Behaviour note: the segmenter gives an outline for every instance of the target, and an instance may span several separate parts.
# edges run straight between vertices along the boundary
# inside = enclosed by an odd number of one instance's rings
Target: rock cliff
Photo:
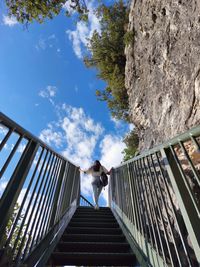
[[[133,32],[134,36],[132,42],[127,45],[125,51],[127,59],[126,70],[126,86],[128,90],[131,116],[133,122],[139,130],[140,140],[140,149],[146,149],[156,144],[163,142],[179,133],[200,123],[200,1],[194,0],[132,0],[129,20],[128,31]]]

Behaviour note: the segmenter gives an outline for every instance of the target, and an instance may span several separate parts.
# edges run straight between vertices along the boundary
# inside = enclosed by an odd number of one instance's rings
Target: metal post
[[[53,202],[53,206],[50,222],[49,227],[51,228],[53,225],[55,220],[57,209],[58,201],[60,193],[62,183],[64,174],[65,172],[66,165],[66,161],[63,160],[62,163],[61,170],[59,175],[57,187],[54,198]]]

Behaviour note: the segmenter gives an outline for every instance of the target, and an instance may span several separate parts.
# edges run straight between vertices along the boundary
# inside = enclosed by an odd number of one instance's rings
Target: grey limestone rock
[[[192,0],[133,0],[131,4],[129,19],[128,31],[134,31],[134,39],[131,43],[127,45],[125,51],[127,59],[126,70],[126,86],[129,94],[130,110],[132,121],[139,130],[140,142],[140,150],[147,149],[155,145],[165,141],[186,130],[200,123],[200,1]]]

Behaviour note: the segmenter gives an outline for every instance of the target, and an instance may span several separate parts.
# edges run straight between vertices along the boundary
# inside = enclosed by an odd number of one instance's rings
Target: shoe
[[[97,210],[99,210],[99,206],[97,205],[95,205],[94,209]]]

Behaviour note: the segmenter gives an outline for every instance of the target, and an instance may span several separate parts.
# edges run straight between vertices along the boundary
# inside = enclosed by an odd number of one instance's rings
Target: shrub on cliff
[[[125,143],[127,147],[125,148],[123,152],[124,156],[123,161],[126,161],[134,157],[138,151],[139,139],[138,135],[135,129],[133,129],[130,133],[126,135],[124,139],[124,143]]]
[[[81,19],[86,19],[87,17],[87,8],[85,2],[85,0],[71,0],[73,1],[67,0],[34,0],[36,1],[30,0],[5,0],[9,13],[10,16],[14,16],[18,21],[25,24],[30,23],[34,21],[37,21],[41,23],[47,18],[53,19],[52,18],[60,13],[64,5],[68,2],[71,9],[75,10],[78,12]],[[66,11],[66,15],[70,15],[68,11]]]
[[[113,117],[127,121],[129,121],[128,104],[128,98],[127,91],[125,87],[125,68],[126,60],[124,52],[125,47],[124,38],[126,31],[126,26],[128,22],[128,11],[126,6],[121,0],[110,6],[100,5],[97,10],[97,15],[100,20],[101,27],[100,32],[95,31],[89,41],[88,48],[90,52],[84,59],[84,61],[87,67],[95,67],[98,71],[98,78],[104,80],[107,84],[106,88],[100,90],[96,90],[96,94],[99,100],[106,101],[111,112]]]

